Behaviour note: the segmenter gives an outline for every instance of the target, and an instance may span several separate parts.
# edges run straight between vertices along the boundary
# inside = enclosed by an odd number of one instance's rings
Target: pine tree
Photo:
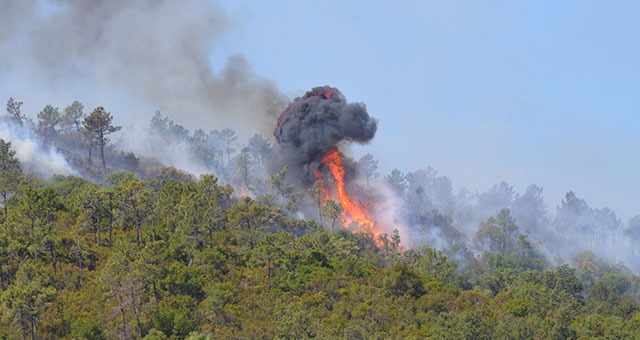
[[[104,175],[107,172],[104,154],[104,149],[109,141],[107,135],[119,131],[122,127],[112,125],[113,116],[102,107],[97,107],[91,114],[84,119],[83,125],[87,132],[88,132],[92,139],[90,143],[99,147],[103,168]]]

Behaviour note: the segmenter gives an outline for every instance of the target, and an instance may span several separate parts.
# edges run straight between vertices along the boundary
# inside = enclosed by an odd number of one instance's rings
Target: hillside
[[[622,266],[610,265],[588,251],[572,259],[571,265],[552,266],[519,229],[507,208],[483,223],[476,236],[487,249],[476,255],[470,250],[452,247],[438,251],[426,245],[409,249],[402,246],[404,241],[395,233],[380,236],[343,229],[331,231],[310,219],[298,219],[286,212],[286,203],[269,194],[243,198],[229,185],[222,185],[216,177],[207,174],[196,180],[187,175],[167,168],[140,179],[127,172],[111,172],[99,185],[75,176],[55,176],[45,181],[24,174],[9,143],[2,141],[1,148],[3,210],[0,231],[0,277],[1,301],[0,338],[77,339],[131,338],[160,339],[172,338],[279,339],[401,339],[421,338],[454,339],[496,339],[637,338],[640,334],[639,279]]]

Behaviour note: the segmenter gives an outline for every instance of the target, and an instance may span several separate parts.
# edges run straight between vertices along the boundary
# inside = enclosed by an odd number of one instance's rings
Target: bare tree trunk
[[[270,257],[267,259],[268,263],[268,276],[267,274],[268,282],[268,289],[270,292],[271,288],[271,259]]]
[[[143,333],[141,323],[140,321],[138,307],[136,303],[135,304],[135,299],[133,289],[132,289],[130,293],[131,295],[132,306],[134,310],[134,314],[136,321],[140,338],[144,337],[143,336]]]
[[[160,296],[159,292],[157,288],[157,285],[155,276],[154,274],[154,278],[152,282],[152,286],[155,300],[156,304],[160,300]]]
[[[50,256],[51,257],[53,269],[54,279],[56,276],[57,270],[57,266],[55,252],[54,241],[52,240],[48,240]]]
[[[23,336],[23,340],[27,340],[27,330],[26,326],[24,313],[21,306],[20,311],[20,325],[22,332]]]
[[[108,245],[110,249],[112,247],[113,233],[113,214],[110,214],[109,221],[109,241]]]
[[[8,218],[8,205],[7,200],[8,198],[6,193],[4,193],[3,196],[3,204],[4,210],[3,223],[6,223]]]
[[[123,328],[123,339],[127,339],[126,324],[125,311],[123,307],[121,306],[120,308],[122,320]]]
[[[101,231],[100,224],[98,224],[96,228],[96,244],[99,246],[101,242]]]
[[[31,326],[31,340],[35,340],[37,339],[36,332],[36,323],[35,316],[31,316],[30,318]]]
[[[100,146],[101,157],[103,168],[103,174],[106,175],[107,171],[105,158],[104,155],[104,143],[101,143]]]
[[[83,274],[82,270],[83,268],[83,259],[82,252],[78,245],[76,243],[76,249],[78,261],[77,262],[78,269],[77,284],[80,285],[82,284],[82,280]]]
[[[138,244],[143,244],[143,239],[141,226],[141,222],[137,219],[136,220],[136,224],[137,240]]]
[[[88,150],[88,158],[89,166],[91,166],[92,162],[92,156],[93,146],[91,145],[89,145]]]

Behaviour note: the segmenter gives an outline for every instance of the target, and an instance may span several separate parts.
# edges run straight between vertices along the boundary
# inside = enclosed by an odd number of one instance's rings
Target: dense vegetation
[[[518,230],[507,208],[483,223],[474,239],[487,249],[480,257],[468,254],[456,264],[448,258],[448,254],[428,247],[402,250],[397,235],[383,236],[383,246],[377,247],[371,235],[346,231],[330,232],[313,222],[284,215],[283,207],[267,197],[238,197],[230,186],[219,184],[215,177],[206,175],[195,181],[178,172],[163,170],[143,180],[125,172],[110,174],[101,186],[73,176],[56,176],[46,183],[24,175],[9,142],[0,142],[0,186],[4,198],[0,231],[0,338],[77,339],[134,338],[158,339],[203,338],[300,339],[304,338],[387,339],[395,338],[494,339],[636,338],[640,336],[639,279],[619,267],[606,264],[591,253],[582,253],[571,266],[551,267]],[[460,251],[450,250],[454,257],[460,257]]]

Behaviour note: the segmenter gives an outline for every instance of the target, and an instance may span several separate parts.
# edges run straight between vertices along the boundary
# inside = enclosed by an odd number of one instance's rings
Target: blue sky
[[[455,187],[483,191],[504,179],[520,192],[532,182],[543,186],[547,203],[553,211],[568,190],[573,190],[593,207],[610,206],[625,220],[640,211],[637,197],[640,193],[639,95],[640,91],[640,23],[637,19],[640,2],[566,1],[401,1],[220,1],[234,23],[234,27],[216,47],[212,56],[214,60],[238,52],[244,54],[258,74],[273,79],[286,94],[295,96],[314,86],[328,84],[338,87],[350,101],[362,101],[380,122],[377,136],[370,145],[356,148],[358,154],[371,152],[380,160],[381,171],[387,172],[396,167],[406,172],[432,166],[452,179]]]

